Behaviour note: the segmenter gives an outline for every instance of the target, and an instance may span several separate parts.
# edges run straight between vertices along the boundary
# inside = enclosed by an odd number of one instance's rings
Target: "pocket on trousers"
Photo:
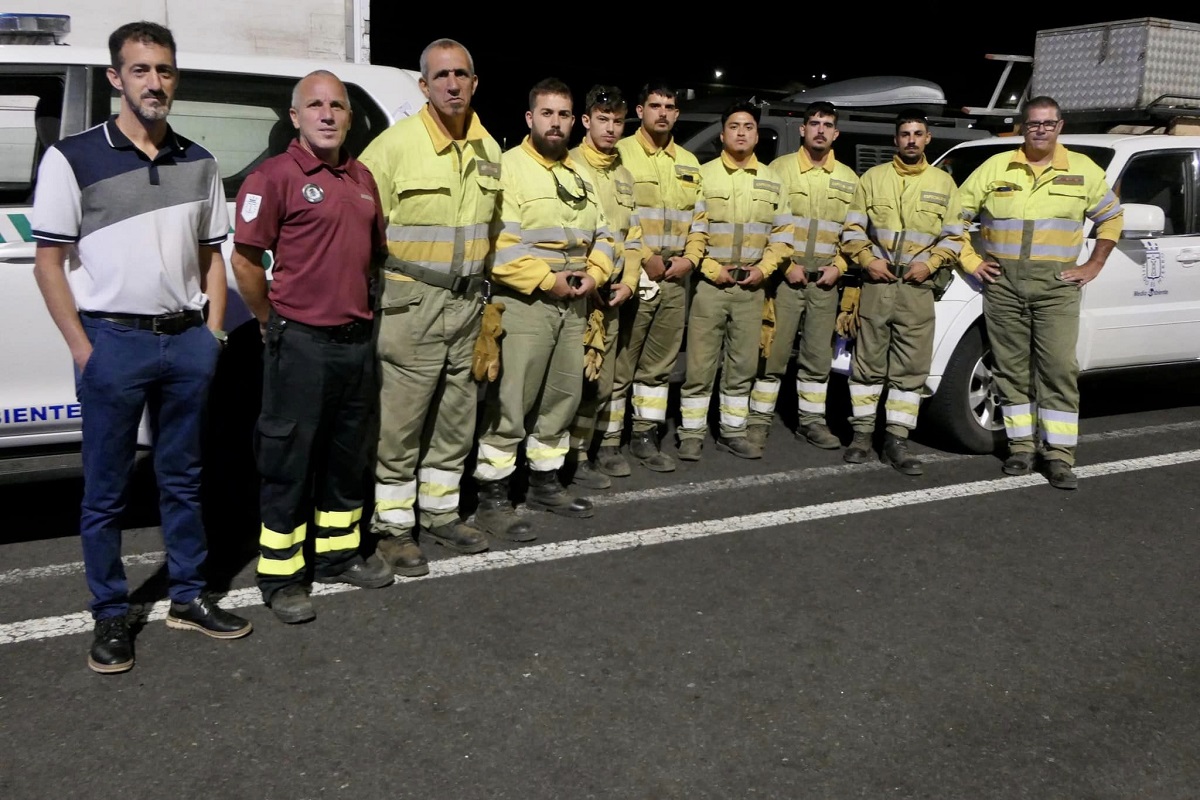
[[[385,278],[380,299],[380,308],[387,313],[396,313],[406,308],[420,304],[425,285],[417,281],[407,281]]]
[[[260,417],[256,425],[255,454],[259,470],[263,477],[272,478],[286,477],[296,436],[297,421],[282,417],[265,415]]]

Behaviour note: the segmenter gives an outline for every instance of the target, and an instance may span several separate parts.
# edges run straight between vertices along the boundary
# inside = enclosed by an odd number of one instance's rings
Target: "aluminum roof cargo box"
[[[1200,98],[1200,24],[1156,18],[1142,18],[1041,30],[1036,34],[1032,86],[1032,95],[1049,95],[1059,102],[1064,111],[1083,112],[1175,106],[1195,107]]]

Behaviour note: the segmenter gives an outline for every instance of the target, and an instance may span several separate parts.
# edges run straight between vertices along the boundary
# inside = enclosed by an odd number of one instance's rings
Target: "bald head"
[[[294,89],[290,114],[292,123],[299,132],[300,146],[330,166],[336,166],[341,161],[341,149],[351,125],[351,112],[345,85],[332,73],[322,69],[311,73],[299,81]]]
[[[339,88],[342,96],[346,101],[347,109],[349,106],[345,86],[335,74],[327,70],[315,70],[298,81],[295,85],[292,92],[291,105],[291,109],[298,109],[302,101],[302,93],[306,83],[320,79],[330,81]]]

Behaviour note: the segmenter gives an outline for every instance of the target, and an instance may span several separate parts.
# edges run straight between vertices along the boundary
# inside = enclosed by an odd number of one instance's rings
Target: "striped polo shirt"
[[[206,149],[169,129],[154,160],[141,151],[118,129],[115,115],[106,122],[55,143],[45,154],[39,168],[31,222],[33,238],[43,242],[75,245],[77,252],[69,260],[68,279],[79,310],[152,315],[203,309],[207,299],[201,289],[201,245],[219,246],[229,235],[228,211],[216,160]]]

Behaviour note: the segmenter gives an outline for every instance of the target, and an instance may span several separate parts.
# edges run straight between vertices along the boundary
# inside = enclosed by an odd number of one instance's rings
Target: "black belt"
[[[362,343],[370,340],[373,332],[373,322],[369,320],[358,320],[335,326],[314,326],[280,317],[279,320],[282,326],[296,328],[306,332],[317,338],[336,343]]]
[[[103,320],[135,329],[148,330],[161,335],[176,335],[190,329],[204,324],[203,312],[198,310],[188,310],[160,315],[110,314],[105,312],[91,311],[81,311],[81,315],[89,318]]]

